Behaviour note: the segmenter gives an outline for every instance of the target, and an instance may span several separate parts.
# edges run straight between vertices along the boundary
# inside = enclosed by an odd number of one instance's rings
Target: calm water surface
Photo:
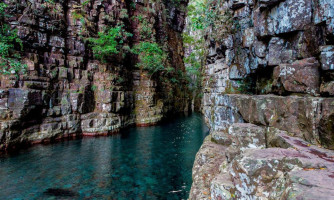
[[[176,200],[187,199],[191,185],[191,171],[195,156],[203,141],[204,137],[208,134],[208,130],[204,123],[201,115],[193,114],[187,117],[179,117],[170,122],[155,127],[135,128],[126,129],[119,135],[109,137],[87,138],[44,146],[39,145],[5,158],[0,158],[0,199],[115,199],[120,200],[143,199],[165,199]]]

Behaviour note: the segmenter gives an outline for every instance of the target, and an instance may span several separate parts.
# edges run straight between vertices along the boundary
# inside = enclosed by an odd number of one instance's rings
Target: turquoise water
[[[208,132],[201,115],[193,114],[187,117],[178,117],[172,121],[155,127],[135,128],[124,129],[121,134],[108,137],[87,138],[48,145],[39,145],[4,158],[0,158],[0,199],[115,199],[120,200],[143,199],[161,199],[176,200],[187,199],[191,185],[191,172],[195,156]]]

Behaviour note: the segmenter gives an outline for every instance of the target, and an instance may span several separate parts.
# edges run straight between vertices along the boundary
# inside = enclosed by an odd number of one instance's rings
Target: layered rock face
[[[222,40],[218,41],[208,35],[207,44],[209,51],[205,72],[203,105],[203,112],[211,131],[197,155],[193,170],[193,183],[189,199],[333,199],[334,184],[334,84],[334,52],[334,1],[328,0],[240,0],[216,1],[217,9],[228,11],[232,16],[233,24],[225,24],[232,26],[233,31],[223,36]]]
[[[104,135],[117,131],[121,128],[132,124],[143,125],[155,124],[170,112],[177,112],[186,110],[188,105],[185,93],[176,92],[183,88],[181,83],[177,88],[154,77],[149,76],[147,72],[139,70],[136,66],[138,60],[136,56],[124,50],[124,54],[110,55],[109,62],[103,62],[96,59],[87,39],[97,37],[97,33],[114,26],[119,25],[134,36],[123,41],[124,49],[147,39],[142,39],[143,35],[149,31],[149,40],[165,45],[170,58],[168,64],[176,70],[185,70],[182,60],[183,54],[181,33],[184,25],[184,8],[188,2],[179,1],[177,5],[171,2],[96,0],[81,1],[71,0],[4,1],[8,6],[6,13],[11,16],[6,19],[10,25],[18,30],[18,35],[24,43],[23,61],[28,67],[28,72],[18,78],[14,76],[0,76],[0,151],[32,143],[52,141],[58,139],[86,135]]]

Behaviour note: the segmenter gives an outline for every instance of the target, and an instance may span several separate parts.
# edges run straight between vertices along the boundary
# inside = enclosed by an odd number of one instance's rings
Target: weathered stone
[[[247,48],[252,47],[250,46],[254,43],[255,37],[254,29],[252,28],[248,28],[244,31],[243,38],[243,47],[249,47]]]
[[[263,42],[259,41],[255,41],[253,45],[254,53],[257,56],[261,58],[265,58],[266,54],[266,50],[267,48],[265,44]]]
[[[321,84],[320,91],[323,94],[327,95],[334,96],[334,81],[332,81],[330,82]]]
[[[23,108],[24,106],[29,104],[28,94],[29,92],[25,90],[19,89],[9,89],[8,92],[9,90],[8,102],[9,108],[15,109],[16,108]]]
[[[291,63],[295,58],[296,60],[296,55],[294,50],[287,48],[291,45],[283,39],[277,37],[273,37],[270,41],[269,44],[268,49],[268,65],[274,66],[277,65],[284,63]]]
[[[320,49],[321,53],[320,55],[320,59],[322,70],[334,70],[334,46],[330,45],[332,46],[322,46]]]
[[[109,113],[95,113],[95,115],[88,115],[82,119],[81,124],[82,131],[84,135],[94,135],[107,134],[118,131],[121,126],[120,118],[117,115]]]
[[[232,140],[233,142],[231,146],[237,148],[242,151],[246,149],[255,148],[264,148],[266,147],[265,134],[265,130],[261,127],[252,124],[244,123],[235,123],[229,127],[228,135]]]
[[[259,0],[260,5],[258,6],[261,8],[267,8],[267,7],[275,5],[281,2],[282,1],[284,0]]]
[[[206,122],[210,128],[211,141],[216,145],[221,145],[225,159],[214,169],[207,167],[201,169],[216,176],[211,180],[210,191],[203,194],[211,194],[210,198],[199,192],[190,194],[190,199],[332,199],[332,187],[325,184],[333,182],[333,151],[325,149],[334,149],[334,131],[333,84],[334,76],[331,69],[333,45],[334,25],[332,0],[260,0],[258,1],[230,1],[219,4],[213,9],[230,11],[234,21],[232,33],[225,35],[223,42],[216,41],[212,33],[215,29],[208,28],[205,40],[214,50],[225,51],[225,59],[218,56],[210,58],[204,70],[202,109]],[[207,190],[207,186],[194,179],[192,190]],[[195,163],[202,159],[197,155]],[[286,96],[276,96],[272,93]],[[208,144],[204,142],[203,148]]]
[[[41,125],[40,127],[40,131],[39,133],[35,133],[29,136],[29,137],[31,141],[41,141],[45,139],[47,139],[58,136],[60,134],[62,134],[63,130],[63,128],[62,123],[58,122],[55,122],[51,123],[46,123]]]
[[[272,35],[277,34],[288,33],[294,31],[300,30],[304,30],[305,26],[311,24],[312,20],[312,5],[311,1],[307,0],[297,0],[299,1],[291,0],[285,0],[278,5],[274,7],[269,11],[266,19],[267,27],[268,34]]]
[[[212,180],[211,185],[210,192],[211,190],[211,199],[233,199],[235,188],[235,187],[233,183],[229,174],[221,173],[223,174],[219,174]]]
[[[50,39],[49,45],[53,47],[62,48],[66,47],[65,46],[65,42],[64,38],[63,38],[56,36],[52,36]]]
[[[232,65],[230,69],[229,79],[230,78],[232,80],[238,80],[243,79],[244,75],[245,74],[241,74],[241,71],[240,66],[236,65]]]
[[[82,107],[84,102],[83,95],[82,93],[71,93],[70,96],[70,103],[72,107],[72,110],[75,112],[80,112],[81,114],[82,110]]]
[[[241,122],[245,121],[249,123],[267,126],[274,127],[287,131],[316,145],[319,137],[319,124],[322,117],[326,118],[332,115],[331,106],[333,99],[319,98],[306,98],[294,96],[284,97],[269,95],[250,96],[246,95],[225,95],[220,98],[216,98],[215,105],[218,105],[214,110],[216,118],[208,118],[215,121],[210,121],[211,127],[227,124],[236,123],[241,120]],[[210,109],[208,115],[211,112]]]
[[[189,199],[193,200],[194,199],[207,199],[211,196],[210,192],[211,182],[215,176],[219,173],[219,167],[221,163],[226,159],[223,153],[224,147],[215,143],[211,142],[211,137],[209,136],[205,139],[204,143],[199,151],[196,156],[195,162],[192,170],[193,184],[189,195]]]
[[[266,198],[283,197],[287,198],[288,192],[297,193],[301,194],[303,190],[308,191],[308,187],[302,189],[297,187],[301,186],[293,183],[298,180],[300,185],[302,182],[296,177],[298,176],[306,181],[306,177],[312,177],[314,173],[313,171],[318,171],[318,181],[312,182],[314,186],[318,187],[321,190],[329,192],[328,198],[331,194],[331,189],[325,186],[324,188],[326,180],[333,181],[333,178],[326,179],[333,169],[332,164],[332,158],[320,156],[316,153],[321,151],[310,151],[311,153],[291,149],[287,150],[274,148],[262,150],[256,149],[245,152],[242,158],[236,159],[233,163],[233,167],[230,172],[236,185],[236,198],[250,198],[259,197]]]
[[[245,6],[247,2],[247,0],[230,0],[230,3],[229,1],[231,9],[237,9],[241,8]]]
[[[62,115],[70,114],[72,110],[71,107],[71,105],[70,100],[68,95],[64,95],[61,100],[61,111]]]
[[[328,98],[328,99],[323,100],[321,105],[322,111],[323,114],[318,118],[322,118],[320,119],[319,128],[319,138],[321,142],[321,144],[327,148],[332,149],[334,150],[334,101],[332,98]]]
[[[323,22],[326,22],[328,32],[330,32],[333,36],[334,32],[334,14],[333,12],[334,8],[332,0],[318,0],[316,1],[315,2],[315,8],[314,23],[319,24]]]
[[[275,85],[282,84],[285,90],[291,92],[307,93],[315,95],[319,93],[320,82],[319,77],[320,76],[319,71],[320,66],[318,62],[315,58],[309,58],[304,60],[296,61],[291,64],[282,64],[274,69],[274,75]]]

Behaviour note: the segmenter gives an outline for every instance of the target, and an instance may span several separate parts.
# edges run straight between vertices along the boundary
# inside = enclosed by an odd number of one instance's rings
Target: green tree
[[[23,49],[23,45],[21,40],[20,39],[17,34],[17,30],[15,29],[11,29],[11,27],[5,21],[5,17],[9,17],[6,13],[6,9],[8,5],[4,3],[0,3],[0,53],[1,57],[0,64],[0,74],[7,75],[14,74],[17,76],[21,73],[25,73],[27,66],[21,63],[19,60],[21,58],[20,54],[16,51],[15,52],[15,47],[19,47],[21,51]]]
[[[108,62],[108,58],[112,56],[121,52],[124,42],[127,38],[132,36],[132,34],[125,31],[124,32],[123,26],[117,25],[116,27],[108,28],[104,31],[98,33],[98,37],[96,38],[88,38],[89,43],[90,41],[90,47],[91,45],[95,58],[96,58],[103,62]]]
[[[167,55],[157,43],[153,42],[142,42],[138,44],[132,49],[133,53],[138,55],[139,57],[139,61],[136,66],[142,69],[144,69],[148,71],[151,75],[151,76],[157,72],[162,71],[164,71],[168,73],[173,71],[174,69],[171,67],[165,67],[167,58]]]

